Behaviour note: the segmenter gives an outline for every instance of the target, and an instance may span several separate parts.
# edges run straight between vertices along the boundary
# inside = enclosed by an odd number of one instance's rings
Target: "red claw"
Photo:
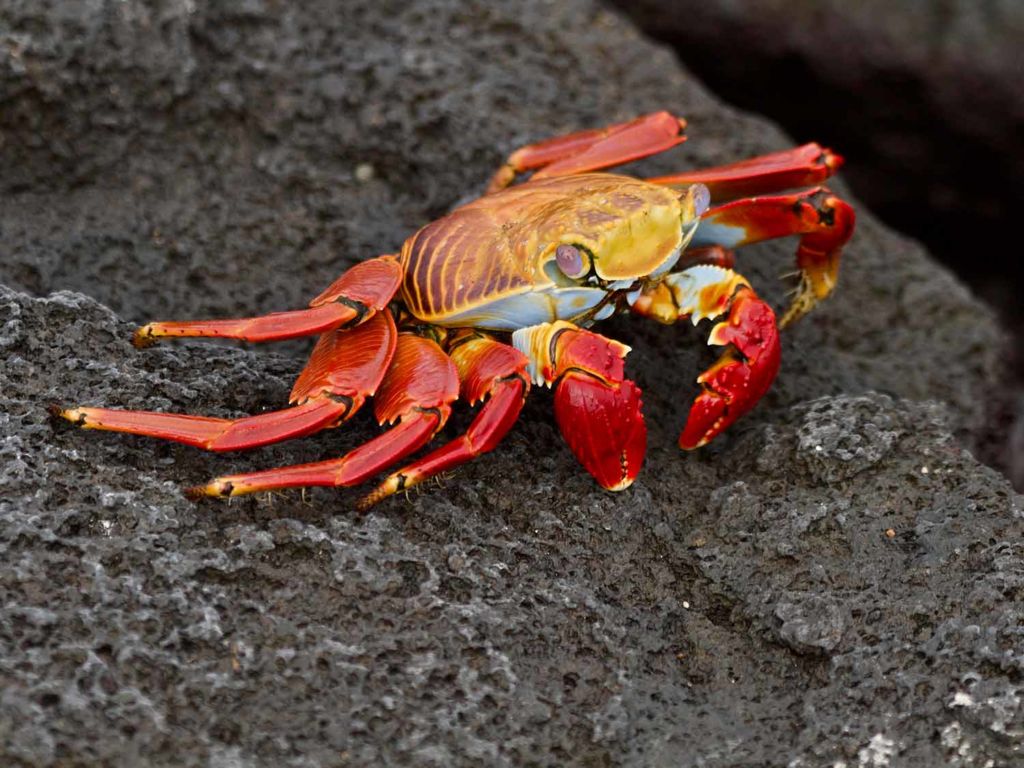
[[[646,428],[642,414],[641,390],[632,381],[606,382],[588,373],[574,370],[566,373],[558,385],[555,395],[555,416],[564,438],[577,458],[603,488],[614,491],[622,490],[630,486],[640,472],[646,449]]]
[[[580,462],[605,489],[616,491],[629,487],[640,472],[646,449],[646,428],[642,413],[641,389],[624,376],[624,358],[630,348],[614,340],[562,321],[542,324],[517,331],[513,338],[516,346],[530,357],[537,380],[555,385],[555,417],[564,438]]]
[[[695,399],[679,442],[680,448],[691,449],[703,446],[754,407],[772,384],[780,366],[780,344],[775,315],[771,308],[749,289],[742,289],[733,300],[728,319],[716,325],[711,334],[709,343],[729,346],[719,359],[697,379],[705,390]]]

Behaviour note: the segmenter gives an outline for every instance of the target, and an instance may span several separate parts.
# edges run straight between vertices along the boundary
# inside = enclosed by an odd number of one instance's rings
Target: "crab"
[[[320,335],[309,360],[293,387],[288,408],[235,419],[86,407],[57,409],[58,415],[81,427],[146,435],[216,451],[250,449],[344,424],[373,396],[375,417],[388,430],[337,459],[221,477],[187,491],[191,497],[220,497],[304,486],[353,486],[378,475],[422,448],[444,427],[456,399],[484,403],[465,433],[393,472],[357,504],[362,509],[494,449],[516,421],[532,385],[554,387],[554,416],[571,451],[602,487],[617,492],[637,478],[647,447],[640,388],[623,373],[627,346],[590,329],[615,313],[631,313],[663,322],[715,320],[708,343],[725,347],[719,359],[698,377],[700,388],[678,441],[684,450],[701,447],[749,411],[769,388],[780,367],[779,327],[798,319],[834,289],[842,249],[853,233],[854,209],[819,184],[841,167],[842,157],[814,143],[714,168],[646,179],[608,173],[606,169],[670,149],[684,141],[686,121],[664,110],[600,129],[575,132],[522,147],[510,155],[491,180],[485,194],[420,229],[405,241],[399,254],[384,255],[352,266],[304,309],[242,319],[149,323],[136,331],[133,342],[143,348],[164,337],[218,337],[258,342]],[[796,261],[800,277],[793,301],[779,324],[772,309],[734,268],[734,247],[787,235],[800,235]]]

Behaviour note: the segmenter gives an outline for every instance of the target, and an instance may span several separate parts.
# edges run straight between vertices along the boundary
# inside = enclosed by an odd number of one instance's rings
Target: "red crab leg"
[[[365,509],[399,491],[408,489],[437,474],[456,467],[496,447],[518,418],[530,386],[526,373],[527,359],[514,348],[487,337],[474,335],[453,347],[449,353],[458,370],[463,396],[471,405],[484,398],[488,399],[465,433],[415,462],[391,474],[373,491],[358,502],[359,509]]]
[[[728,269],[733,269],[735,265],[735,252],[717,245],[697,248],[689,248],[684,251],[674,269],[681,271],[686,268],[698,265],[712,265]]]
[[[640,471],[646,450],[646,426],[643,418],[640,387],[624,377],[624,359],[629,350],[626,345],[563,321],[537,325],[517,331],[513,336],[514,343],[531,361],[530,370],[536,382],[555,386],[555,416],[564,438],[579,461],[603,488],[614,491],[622,490],[630,486]]]
[[[709,209],[704,215],[691,244],[698,247],[716,245],[731,248],[789,235],[802,235],[795,257],[803,278],[797,294],[782,320],[782,326],[798,319],[832,291],[837,279],[842,247],[847,243],[853,234],[855,215],[851,206],[823,187],[792,194],[745,198]]]
[[[741,197],[775,192],[783,190],[816,185],[833,175],[844,164],[841,156],[815,143],[810,143],[799,147],[751,158],[731,164],[647,179],[652,183],[679,186],[701,183],[708,187],[714,202],[719,203]]]
[[[456,367],[433,340],[408,334],[401,334],[393,361],[376,394],[375,413],[381,424],[399,422],[393,428],[337,459],[216,478],[207,485],[189,489],[190,497],[215,496],[231,496],[283,488],[314,486],[350,486],[358,484],[422,447],[445,423],[450,413],[450,404],[458,397],[459,383]]]
[[[517,174],[536,169],[533,178],[572,174],[598,170],[622,164],[665,151],[686,140],[681,134],[686,125],[685,120],[662,111],[639,117],[631,121],[612,125],[601,129],[580,131],[525,146],[512,153],[490,182],[488,193],[502,189],[513,182]]]
[[[332,329],[357,325],[385,307],[398,289],[402,274],[401,267],[395,256],[387,255],[357,264],[348,270],[310,304],[308,309],[276,313],[252,318],[149,323],[135,331],[133,342],[137,347],[149,346],[161,337],[212,337],[240,339],[253,342],[280,340],[322,333]]]
[[[176,414],[83,407],[57,411],[58,415],[83,428],[132,433],[165,439],[217,452],[252,448],[309,434],[340,423],[353,415],[377,388],[394,353],[396,334],[394,322],[389,312],[382,312],[354,329],[332,331],[322,336],[294,387],[291,398],[294,407],[253,416],[232,419]]]
[[[660,283],[647,289],[633,304],[633,310],[640,314],[668,323],[689,317],[696,325],[701,319],[727,314],[726,319],[714,326],[709,337],[709,344],[727,346],[720,358],[697,379],[703,390],[693,404],[678,443],[683,449],[692,449],[704,445],[756,405],[775,379],[780,365],[780,348],[778,331],[772,309],[754,293],[745,279],[733,271],[710,265],[703,265],[670,275]]]

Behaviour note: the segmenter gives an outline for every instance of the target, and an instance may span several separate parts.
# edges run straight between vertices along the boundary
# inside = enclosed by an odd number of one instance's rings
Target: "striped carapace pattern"
[[[481,198],[422,228],[405,242],[400,256],[404,270],[402,297],[409,311],[423,321],[444,325],[447,318],[498,299],[550,287],[555,283],[545,269],[559,243],[581,244],[594,254],[600,276],[613,280],[638,277],[648,274],[678,247],[681,237],[679,192],[632,178],[610,174],[582,174],[532,181]]]

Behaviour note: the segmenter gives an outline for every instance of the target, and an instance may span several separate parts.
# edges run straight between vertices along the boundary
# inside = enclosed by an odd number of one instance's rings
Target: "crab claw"
[[[530,359],[530,374],[537,383],[555,386],[555,417],[564,438],[577,458],[604,488],[615,491],[629,487],[639,473],[646,450],[646,428],[642,413],[641,390],[636,384],[624,377],[624,357],[630,351],[628,346],[560,320],[523,329],[513,333],[513,344]]]
[[[631,381],[607,382],[589,373],[575,370],[567,373],[558,384],[555,395],[555,416],[565,440],[576,457],[601,486],[610,491],[623,490],[631,485],[639,473],[646,450],[646,428],[641,411],[641,390]]]
[[[704,389],[692,405],[686,424],[679,438],[680,448],[691,449],[703,446],[752,408],[768,390],[778,371],[780,363],[779,336],[774,311],[748,287],[742,286],[733,297],[728,317],[713,328],[708,344],[728,345],[721,357],[697,379]]]

